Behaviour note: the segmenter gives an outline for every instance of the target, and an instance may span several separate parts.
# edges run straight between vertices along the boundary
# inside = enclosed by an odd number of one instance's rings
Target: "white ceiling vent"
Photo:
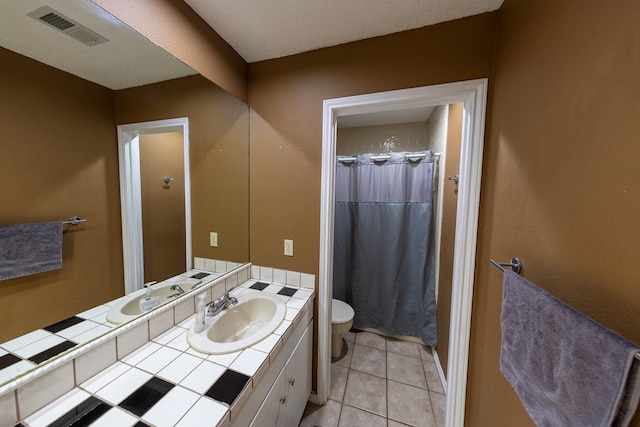
[[[101,36],[93,31],[71,19],[47,6],[43,6],[27,14],[29,16],[54,28],[68,36],[88,46],[93,46],[109,41],[105,37]]]

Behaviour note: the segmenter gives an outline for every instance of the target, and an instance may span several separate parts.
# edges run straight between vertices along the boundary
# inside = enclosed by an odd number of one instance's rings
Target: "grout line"
[[[385,386],[386,384],[385,392],[386,414],[387,423],[388,425],[389,417],[389,374],[388,353],[388,349],[387,340],[385,336]]]

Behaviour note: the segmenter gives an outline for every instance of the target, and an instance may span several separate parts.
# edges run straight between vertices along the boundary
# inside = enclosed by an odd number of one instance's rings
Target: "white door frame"
[[[324,404],[328,399],[330,386],[331,342],[331,311],[333,268],[334,190],[337,128],[338,117],[364,113],[457,103],[464,103],[458,194],[452,286],[452,293],[447,385],[446,426],[453,427],[464,426],[464,419],[471,319],[481,179],[488,79],[480,79],[453,83],[325,100],[323,106],[322,167],[321,190],[320,246],[318,304],[318,352],[317,393],[313,400]]]
[[[120,174],[123,250],[125,289],[125,296],[143,287],[144,278],[144,270],[140,168],[139,135],[173,132],[182,132],[183,136],[185,199],[186,253],[186,272],[192,268],[191,217],[190,186],[189,143],[189,133],[188,118],[181,118],[153,121],[122,125],[117,125]]]

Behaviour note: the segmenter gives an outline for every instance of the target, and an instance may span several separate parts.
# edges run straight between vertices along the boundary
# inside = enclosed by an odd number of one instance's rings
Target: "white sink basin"
[[[119,324],[131,320],[144,313],[140,309],[140,300],[145,297],[145,293],[146,289],[141,289],[123,298],[109,310],[106,317],[109,322]],[[171,301],[180,295],[177,291],[171,290],[172,286],[177,285],[181,287],[185,292],[189,292],[195,284],[199,284],[201,280],[191,279],[178,280],[180,281],[163,282],[152,285],[152,297],[158,297],[158,307]]]
[[[237,297],[239,303],[224,310],[218,315],[211,317],[207,317],[204,331],[198,333],[194,331],[195,325],[190,328],[187,337],[189,345],[196,350],[208,354],[222,354],[242,350],[260,341],[273,333],[284,319],[286,307],[282,298],[275,294],[246,292]]]

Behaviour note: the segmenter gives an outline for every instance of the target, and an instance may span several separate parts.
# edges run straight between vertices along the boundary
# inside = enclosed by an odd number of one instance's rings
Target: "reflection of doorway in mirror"
[[[144,282],[159,281],[183,273],[186,269],[184,253],[186,244],[185,221],[184,163],[183,136],[182,132],[166,132],[168,133],[144,134],[139,138],[142,217],[144,257]]]
[[[139,141],[141,136],[170,133],[176,133],[182,136],[184,174],[183,178],[184,194],[184,216],[185,238],[186,242],[182,256],[185,261],[186,268],[182,271],[189,271],[192,265],[191,234],[190,170],[189,161],[189,122],[187,117],[118,125],[118,140],[120,163],[122,220],[124,269],[125,275],[125,294],[129,294],[143,287],[144,279],[144,249],[143,238],[140,166],[140,154]],[[166,185],[164,181],[167,172],[162,171],[162,175],[159,179],[163,190]],[[178,185],[175,180],[168,183],[170,188]]]

